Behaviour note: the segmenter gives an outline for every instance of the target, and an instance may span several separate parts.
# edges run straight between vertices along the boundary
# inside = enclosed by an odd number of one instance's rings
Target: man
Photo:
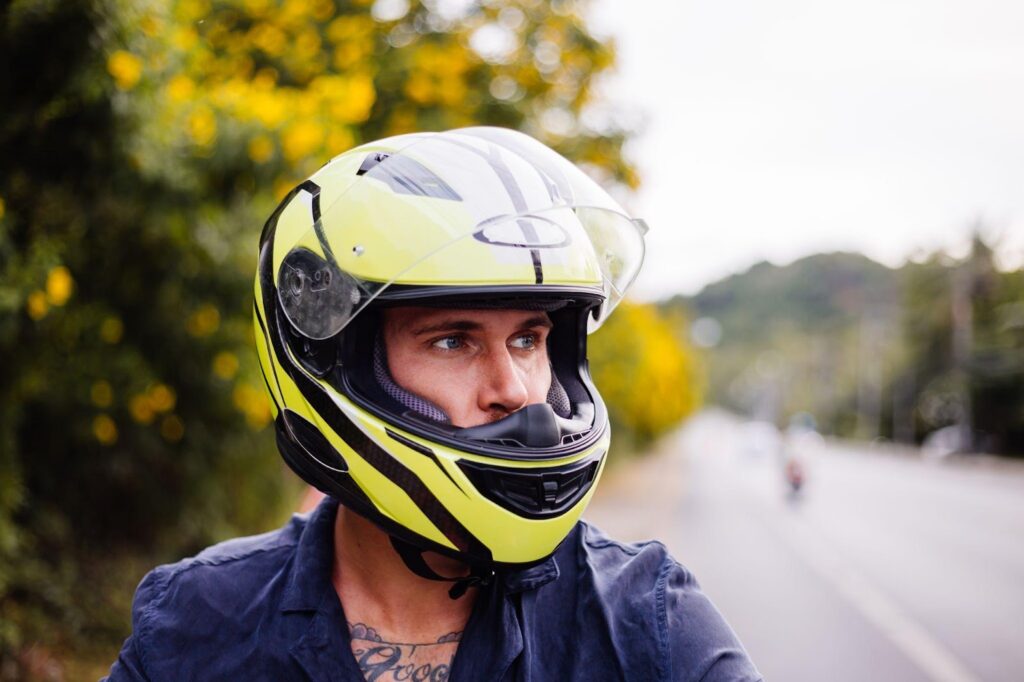
[[[641,266],[645,228],[568,161],[525,135],[503,129],[473,128],[443,133],[399,136],[359,147],[333,160],[287,196],[262,231],[254,318],[259,356],[274,409],[279,450],[298,475],[328,495],[315,511],[270,534],[222,543],[178,564],[158,568],[142,580],[133,609],[134,634],[126,643],[109,679],[520,680],[753,680],[760,678],[731,631],[688,573],[658,543],[620,545],[579,520],[605,464],[610,438],[605,407],[586,367],[586,335],[612,311]]]

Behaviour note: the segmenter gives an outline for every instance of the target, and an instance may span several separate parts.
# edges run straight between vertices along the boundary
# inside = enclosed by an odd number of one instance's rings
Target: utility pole
[[[881,417],[881,399],[883,375],[883,363],[887,360],[884,346],[885,322],[877,304],[867,303],[864,308],[860,322],[859,335],[857,405],[857,434],[860,439],[871,440],[878,436]]]
[[[973,432],[970,360],[973,343],[973,311],[972,298],[974,285],[973,268],[973,259],[969,256],[967,260],[957,266],[952,273],[952,285],[951,306],[953,363],[961,410],[958,445],[961,450],[970,451],[973,446]]]

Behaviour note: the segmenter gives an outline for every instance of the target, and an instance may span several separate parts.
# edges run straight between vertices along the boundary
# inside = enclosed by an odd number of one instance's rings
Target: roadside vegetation
[[[269,410],[252,350],[251,285],[261,224],[285,191],[336,154],[366,140],[404,132],[486,124],[520,128],[554,147],[625,197],[640,182],[621,149],[631,134],[597,86],[615,62],[614,44],[590,33],[584,2],[505,0],[465,3],[304,0],[15,0],[0,7],[0,102],[0,355],[0,679],[94,679],[105,672],[129,630],[129,605],[136,582],[154,564],[183,557],[218,539],[272,528],[295,508],[299,487],[276,455]],[[674,424],[695,402],[675,395],[651,413],[635,401],[650,401],[650,382],[684,382],[694,368],[684,349],[668,350],[672,333],[651,306],[632,306],[620,313],[636,323],[628,329],[611,326],[597,342],[605,361],[594,366],[603,378],[628,365],[633,383],[612,390],[616,431],[628,440],[645,441]],[[661,368],[636,351],[643,346],[665,358]],[[633,351],[618,355],[615,344],[629,344]]]

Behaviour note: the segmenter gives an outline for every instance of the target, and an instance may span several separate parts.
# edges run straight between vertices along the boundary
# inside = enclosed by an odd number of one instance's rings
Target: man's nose
[[[484,357],[482,382],[478,396],[478,406],[483,410],[490,412],[511,413],[525,406],[529,398],[529,392],[526,385],[524,371],[518,367],[514,359],[505,347],[488,353]]]

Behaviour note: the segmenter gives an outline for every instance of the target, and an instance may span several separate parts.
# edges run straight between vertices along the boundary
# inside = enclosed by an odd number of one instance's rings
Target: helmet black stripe
[[[422,454],[426,455],[441,471],[464,496],[469,496],[449,473],[441,463],[436,454],[429,448],[401,435],[396,433],[389,428],[385,428],[386,433],[393,439]]]
[[[262,333],[264,342],[267,347],[267,352],[269,357],[273,357],[273,350],[270,342],[270,338],[263,319],[260,314],[258,305],[254,299],[254,312]],[[284,400],[284,394],[276,370],[276,363],[271,363],[275,382],[282,401]],[[261,373],[267,385],[268,391],[279,412],[283,406],[278,404],[274,393],[270,388],[265,372],[261,365]]]
[[[527,210],[528,206],[521,189],[512,172],[501,158],[497,147],[488,143],[488,154],[470,145],[448,137],[441,137],[445,141],[457,145],[481,157],[488,163],[499,179],[507,192],[517,214],[521,214]],[[539,240],[535,228],[526,220],[516,220],[527,243],[535,243]],[[543,271],[539,249],[531,249],[530,254],[537,284],[543,284]]]

